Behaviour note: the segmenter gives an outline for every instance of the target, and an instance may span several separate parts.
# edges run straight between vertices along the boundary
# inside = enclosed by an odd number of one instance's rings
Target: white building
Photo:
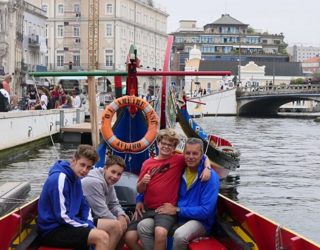
[[[98,19],[98,27],[99,33],[97,37],[98,50],[95,67],[98,70],[126,70],[125,64],[130,45],[133,44],[137,47],[138,55],[144,68],[154,69],[162,69],[167,37],[167,20],[168,14],[160,9],[155,7],[152,1],[142,0],[100,0],[98,10],[94,17]],[[42,0],[42,9],[46,10],[48,15],[48,26],[47,30],[48,44],[48,70],[52,71],[63,70],[88,70],[90,59],[89,47],[90,43],[88,35],[89,0]],[[98,85],[98,90],[103,91],[105,84],[100,81]],[[108,79],[112,82],[112,78]]]
[[[47,70],[46,54],[47,53],[46,36],[46,21],[47,19],[46,14],[41,8],[29,3],[24,2],[23,15],[24,15],[23,26],[23,60],[22,71],[43,71]],[[24,83],[34,83],[27,78],[24,79]]]
[[[44,39],[45,32],[46,18],[43,11],[38,7],[34,5],[38,1],[30,0],[34,4],[24,1],[8,0],[6,1],[0,1],[0,75],[8,74],[12,75],[13,79],[11,86],[12,90],[19,96],[22,96],[23,85],[26,81],[25,76],[28,70],[34,70],[36,65],[45,65],[44,56],[46,49],[46,43]]]
[[[12,75],[13,79],[11,83],[11,89],[19,95],[21,92],[20,84],[21,82],[21,68],[22,56],[23,24],[23,20],[22,1],[9,0],[0,1],[0,75],[8,74]],[[1,76],[0,80],[2,80]]]
[[[292,57],[292,61],[297,62],[302,62],[308,59],[315,57],[319,57],[320,55],[320,47],[309,46],[305,46],[301,44],[302,45],[295,45],[291,47],[288,48],[288,52]]]

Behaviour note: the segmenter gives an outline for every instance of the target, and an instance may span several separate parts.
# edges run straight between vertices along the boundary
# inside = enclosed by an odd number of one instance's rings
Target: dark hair
[[[202,155],[204,152],[203,145],[204,145],[202,140],[198,138],[190,137],[192,138],[188,138],[186,141],[185,146],[188,145],[193,145],[197,144],[200,145]]]
[[[82,144],[78,146],[77,150],[74,155],[74,156],[77,160],[81,158],[82,157],[86,158],[94,162],[92,163],[94,164],[98,161],[99,157],[97,152],[95,148],[95,147],[86,144]]]
[[[4,88],[3,87],[3,83],[1,81],[0,83],[0,89]]]
[[[120,166],[125,169],[126,165],[125,166],[125,162],[123,158],[117,155],[111,155],[109,156],[108,156],[105,162],[105,168],[107,168],[113,165],[115,165],[115,164]]]

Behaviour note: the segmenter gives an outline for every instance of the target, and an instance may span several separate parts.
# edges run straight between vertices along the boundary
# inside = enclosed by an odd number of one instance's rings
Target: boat
[[[188,101],[187,109],[189,113],[192,117],[211,116],[223,115],[224,116],[233,116],[237,115],[237,111],[236,92],[238,88],[234,87],[229,89],[223,90],[212,91],[212,92],[205,95],[195,96],[188,98],[187,103]]]
[[[243,250],[279,250],[283,249],[308,250],[320,250],[320,245],[307,239],[300,235],[270,220],[239,204],[220,194],[219,193],[217,215],[217,222],[214,227],[212,235],[195,240],[189,244],[189,249],[215,249],[224,250],[228,249]],[[37,212],[37,198],[16,210],[0,218],[0,233],[1,237],[0,244],[0,249],[7,250],[5,249],[16,250],[22,249],[33,250],[40,249],[36,242],[37,232],[36,234],[35,220]],[[123,205],[125,211],[128,212],[135,208],[133,204],[127,206]],[[124,175],[124,181],[129,179],[132,184],[136,179],[130,176]],[[59,248],[49,248],[47,247],[42,249],[51,250],[64,250]],[[126,192],[121,192],[124,196]],[[132,202],[136,202],[134,198]]]
[[[136,51],[134,47],[130,52],[130,58],[127,63],[128,68],[127,89],[129,95],[117,98],[107,106],[103,114],[102,124],[103,128],[103,140],[99,147],[99,151],[103,157],[107,152],[122,155],[129,161],[127,170],[132,171],[124,174],[116,186],[116,190],[120,203],[128,214],[133,213],[135,205],[137,174],[140,170],[131,163],[137,164],[147,157],[156,152],[157,148],[154,143],[154,138],[159,128],[175,125],[176,114],[173,108],[178,104],[173,102],[165,108],[167,103],[170,98],[166,98],[168,90],[162,86],[161,99],[155,101],[151,104],[137,96],[137,77],[140,73],[136,71],[137,62]],[[217,214],[211,214],[217,217],[217,222],[210,236],[197,239],[189,244],[189,249],[251,249],[274,250],[286,249],[307,250],[320,250],[320,246],[313,242],[289,230],[237,203],[220,194],[219,195]],[[38,245],[36,228],[35,223],[37,215],[37,206],[38,198],[32,201],[8,214],[0,218],[0,249],[22,249],[63,250],[56,248],[45,248]],[[172,36],[168,40],[168,44],[164,69],[160,74],[164,75],[177,74],[168,71],[168,60],[170,56],[170,41],[172,44]],[[222,146],[229,146],[226,140],[220,140],[217,136],[209,135],[209,142]],[[216,170],[217,163],[224,164],[220,158],[215,164],[215,158],[212,167]],[[213,151],[216,157],[223,155],[223,151]],[[112,125],[113,116],[117,116],[116,122]],[[167,83],[164,77],[163,84]],[[226,157],[231,155],[226,152]],[[155,75],[160,72],[152,72]]]
[[[29,191],[30,191],[31,187],[29,182],[5,182],[7,183],[3,183],[0,187],[0,216],[5,214],[9,212],[15,208],[21,205],[25,202],[25,198]]]
[[[233,146],[231,142],[221,137],[216,135],[208,134],[205,131],[189,114],[186,101],[180,102],[176,100],[176,114],[178,122],[186,137],[194,137],[198,138],[202,140],[204,144],[205,153],[211,161],[214,169],[217,172],[221,179],[223,179],[227,177],[230,171],[234,171],[240,167],[240,152]],[[175,98],[173,94],[171,98]]]

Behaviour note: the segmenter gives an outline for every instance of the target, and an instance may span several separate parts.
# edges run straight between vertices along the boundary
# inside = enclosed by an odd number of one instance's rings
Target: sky
[[[168,33],[178,30],[179,24],[179,20],[197,20],[197,27],[203,27],[206,23],[211,23],[220,18],[222,14],[228,14],[242,23],[248,24],[254,29],[262,31],[266,31],[272,34],[278,34],[282,32],[285,37],[284,41],[292,47],[294,44],[308,46],[316,46],[320,47],[320,0],[230,0],[154,0],[155,6],[164,10],[170,15],[167,20],[167,28]]]

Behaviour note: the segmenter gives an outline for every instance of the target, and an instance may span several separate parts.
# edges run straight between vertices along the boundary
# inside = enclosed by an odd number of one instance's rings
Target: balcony
[[[28,44],[29,48],[34,49],[40,49],[40,47],[39,36],[37,35],[31,35],[33,36],[29,36],[28,39]]]

